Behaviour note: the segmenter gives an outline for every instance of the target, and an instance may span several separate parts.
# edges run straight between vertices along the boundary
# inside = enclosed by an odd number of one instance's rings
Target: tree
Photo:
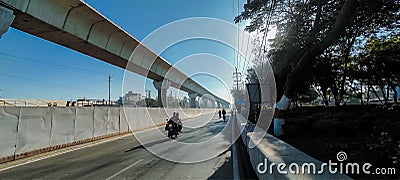
[[[266,50],[266,35],[272,26],[277,27],[277,35],[272,45],[273,49],[269,53],[272,66],[275,74],[278,96],[282,96],[281,100],[276,104],[277,114],[287,109],[290,104],[290,100],[294,98],[306,86],[310,86],[314,84],[320,85],[326,100],[326,95],[329,87],[335,98],[335,102],[339,104],[346,91],[345,87],[348,80],[348,71],[350,63],[353,59],[352,51],[358,37],[366,37],[381,30],[392,30],[399,27],[399,12],[400,0],[395,0],[315,0],[252,0],[244,5],[244,11],[234,19],[236,23],[250,19],[250,25],[245,28],[251,32],[257,31],[264,34],[264,39],[261,41],[262,51]],[[319,66],[323,67],[328,71],[325,78],[316,78],[315,73],[313,79],[312,72]],[[318,81],[309,83],[314,79]],[[322,59],[327,62],[321,62]]]
[[[395,93],[395,97],[397,97],[396,87],[400,85],[400,33],[399,35],[393,36],[387,39],[375,37],[372,37],[367,43],[365,52],[360,55],[359,62],[359,66],[362,71],[361,72],[360,76],[369,78],[369,84],[378,86],[384,94],[383,98],[386,104],[390,96],[389,95],[388,90],[391,89]],[[394,99],[397,104],[397,98],[394,98]],[[386,87],[387,92],[384,91],[385,87]]]
[[[274,49],[271,53],[271,58],[275,73],[278,87],[283,86],[284,94],[290,98],[295,94],[297,87],[303,85],[305,74],[310,71],[313,66],[317,61],[317,57],[340,40],[342,38],[346,40],[350,38],[344,38],[346,35],[353,40],[347,43],[347,47],[351,47],[355,38],[361,34],[373,33],[381,28],[392,29],[396,27],[398,23],[399,1],[395,0],[383,0],[379,1],[371,0],[340,0],[336,1],[322,0],[302,0],[298,1],[282,0],[253,0],[244,5],[244,10],[239,16],[235,18],[236,22],[247,20],[251,20],[250,25],[245,28],[249,31],[258,31],[266,33],[273,24],[278,28],[278,35],[274,42]],[[346,48],[344,53],[344,56],[350,53],[350,48]],[[347,78],[342,78],[342,85],[344,80]]]

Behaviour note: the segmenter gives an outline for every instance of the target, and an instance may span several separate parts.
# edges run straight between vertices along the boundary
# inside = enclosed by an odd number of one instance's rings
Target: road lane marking
[[[130,168],[136,165],[142,161],[144,160],[142,159],[140,159],[140,160],[125,168],[111,176],[107,178],[106,179],[106,180],[110,180],[115,177],[124,172]]]
[[[86,148],[98,145],[112,141],[120,139],[126,137],[131,136],[133,135],[129,133],[129,134],[122,136],[120,136],[110,139],[104,141],[96,142],[92,144],[85,145],[83,144],[84,146],[77,148],[73,148],[68,150],[62,149],[60,149],[61,152],[54,152],[53,150],[53,154],[51,151],[48,153],[52,153],[52,154],[46,155],[42,157],[37,158],[32,160],[29,160],[20,164],[18,164],[8,167],[6,167],[2,169],[0,169],[0,172],[10,169],[14,168],[28,164],[42,160],[46,159],[63,154],[75,151]],[[66,150],[64,151],[61,150]]]
[[[0,172],[18,167],[46,159],[56,156],[75,151],[82,149],[87,148],[105,143],[119,139],[130,136],[135,135],[135,133],[141,133],[152,130],[156,129],[160,129],[161,130],[164,125],[159,125],[161,126],[150,127],[147,129],[139,130],[135,130],[132,132],[122,136],[120,136],[110,139],[104,141],[96,142],[87,145],[83,144],[82,145],[84,146],[76,148],[71,147],[71,149],[67,150],[63,149],[59,149],[60,152],[50,151],[46,153],[51,153],[51,154],[36,158],[32,157],[33,158],[32,160],[28,160],[19,164],[13,165],[8,167],[0,168]],[[206,115],[199,115],[201,116],[193,117],[182,120],[188,122],[193,121],[200,117]],[[139,144],[143,144],[140,142],[139,140]],[[21,159],[22,161],[25,159]],[[12,161],[10,162],[14,162],[16,161]]]

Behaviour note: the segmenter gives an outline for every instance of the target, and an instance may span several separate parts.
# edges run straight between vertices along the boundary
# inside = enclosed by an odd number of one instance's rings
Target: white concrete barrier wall
[[[185,110],[186,109],[182,110],[184,115],[188,118],[190,118],[200,115],[200,114],[202,110],[200,109],[189,109]]]
[[[120,132],[125,132],[129,131],[128,119],[127,118],[123,108],[121,108],[119,109],[120,117]]]
[[[51,118],[52,114],[54,110],[53,108],[21,108],[19,120],[19,124],[16,142],[16,154],[20,154],[26,152],[33,151],[33,150],[45,148],[50,146]]]
[[[161,108],[159,109],[158,110],[158,114],[157,121],[154,122],[158,125],[166,123],[166,119],[167,119],[169,118],[165,112],[164,113],[162,108]]]
[[[165,119],[168,118],[163,114],[162,113],[163,110],[159,108],[148,108],[150,109],[143,108],[139,108],[139,113],[138,111],[139,118],[138,118],[142,124],[141,125],[139,128],[140,129],[145,128],[152,127],[165,123]]]
[[[190,109],[180,109],[176,112],[179,112],[180,116],[182,119],[191,118],[196,114],[198,114],[197,111],[200,112],[200,109],[196,110]]]
[[[18,125],[18,120],[20,112],[20,108],[14,108],[0,107],[0,140],[1,138],[0,145],[0,157],[5,157],[14,155],[16,146],[17,131]]]
[[[93,136],[96,137],[100,136],[107,135],[108,117],[108,108],[104,107],[95,107],[94,110],[94,132]]]
[[[165,120],[170,118],[171,117],[167,114],[169,113],[164,109],[162,107],[159,111],[161,117],[163,117],[162,120],[163,124],[164,123],[167,121]]]
[[[76,118],[75,108],[54,108],[52,114],[51,129],[50,146],[53,146],[61,144],[65,144],[74,142],[75,138],[74,139],[75,133],[75,116]]]
[[[119,107],[115,108],[116,107],[112,108],[108,108],[108,113],[107,130],[107,135],[119,133],[120,131],[120,115],[119,111],[120,111]]]
[[[90,139],[129,131],[130,130],[138,130],[148,128],[165,123],[165,119],[171,117],[173,112],[180,112],[182,119],[186,119],[201,115],[199,109],[168,109],[156,108],[114,107],[55,107],[0,107],[0,157],[7,157],[46,148]],[[201,113],[213,113],[216,109],[203,109]]]
[[[86,108],[76,108],[75,128],[75,141],[79,141],[91,138],[93,138],[94,128],[94,108],[88,107],[84,107]]]
[[[162,117],[161,111],[163,111],[159,109],[161,108],[151,108],[153,109],[148,109],[148,117],[147,116],[146,114],[147,119],[148,118],[151,118],[148,120],[150,124],[148,125],[153,126],[155,126],[160,124],[164,122],[167,117]]]
[[[138,126],[139,119],[139,115],[138,111],[140,111],[136,108],[123,108],[121,113],[124,113],[128,124],[129,129],[132,130],[139,129]]]
[[[146,109],[144,108],[138,108],[137,111],[138,119],[137,117],[137,122],[133,122],[136,126],[137,128],[135,129],[142,129],[148,127],[150,127],[150,122],[149,124],[150,118],[148,114]]]
[[[212,113],[216,113],[218,110],[219,109],[209,108],[205,108],[201,109],[198,108],[194,109],[171,109],[167,110],[168,114],[172,115],[173,112],[177,112],[179,113],[181,118],[184,119],[193,118],[198,116],[201,115]]]

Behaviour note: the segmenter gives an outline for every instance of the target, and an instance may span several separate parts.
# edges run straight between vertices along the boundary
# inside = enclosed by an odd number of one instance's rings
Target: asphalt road
[[[142,144],[133,136],[126,136],[115,140],[69,152],[1,171],[0,172],[0,179],[233,179],[233,169],[234,159],[232,153],[231,148],[226,149],[226,144],[229,144],[231,140],[228,133],[224,133],[224,129],[228,129],[231,123],[223,122],[217,118],[208,121],[201,116],[200,118],[182,122],[186,125],[177,140],[171,140],[165,137],[165,135],[161,136],[155,131],[159,130],[164,133],[163,128],[143,131],[137,134]],[[196,161],[202,157],[209,157],[205,155],[214,154],[218,152],[217,156],[205,161],[197,163],[190,162],[190,160]],[[170,157],[179,162],[173,162],[159,157]],[[205,145],[200,142],[212,142]],[[181,161],[187,163],[178,163]]]

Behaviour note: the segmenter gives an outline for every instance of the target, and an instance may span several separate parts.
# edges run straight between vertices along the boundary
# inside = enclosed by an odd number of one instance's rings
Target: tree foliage
[[[396,35],[386,40],[379,39],[373,36],[368,42],[366,48],[366,52],[360,55],[358,63],[359,71],[359,76],[371,84],[376,85],[382,89],[385,86],[392,89],[396,94],[396,86],[400,86],[400,35]],[[387,92],[385,97],[384,95],[384,100],[387,101],[388,99],[388,94]]]
[[[365,46],[365,41],[372,36],[384,32],[388,36],[398,35],[400,20],[400,0],[275,0],[252,0],[244,5],[244,11],[235,18],[235,22],[251,21],[245,30],[264,35],[261,46],[266,46],[265,34],[273,27],[277,27],[277,34],[269,52],[270,61],[274,70],[279,94],[284,94],[290,97],[294,97],[296,91],[308,88],[313,85],[322,88],[326,94],[329,90],[336,96],[339,101],[346,95],[346,85],[351,84],[350,76],[356,63],[356,59],[363,61],[363,57],[358,56],[372,45]],[[394,69],[386,74],[395,73]],[[267,46],[259,49],[267,50]],[[368,51],[370,54],[377,51]]]

